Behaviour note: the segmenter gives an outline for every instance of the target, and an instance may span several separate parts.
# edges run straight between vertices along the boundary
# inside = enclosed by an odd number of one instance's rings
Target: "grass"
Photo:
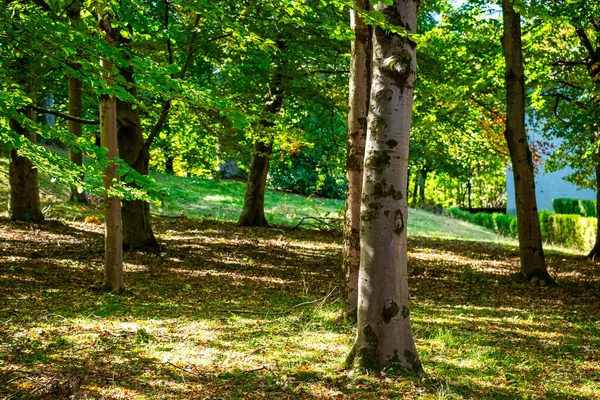
[[[4,288],[0,301],[0,382],[0,394],[14,399],[59,398],[119,399],[238,398],[308,399],[331,398],[474,399],[547,398],[600,399],[600,329],[598,264],[573,255],[549,254],[548,264],[560,287],[531,287],[514,283],[510,275],[518,269],[518,253],[515,247],[433,238],[409,239],[409,281],[412,304],[411,315],[417,346],[428,376],[423,380],[407,380],[399,376],[348,372],[341,367],[354,337],[354,327],[340,321],[334,288],[341,250],[339,233],[304,230],[248,229],[225,222],[182,218],[157,220],[156,230],[164,251],[158,254],[128,253],[125,258],[127,293],[121,297],[90,290],[102,280],[102,227],[80,222],[11,223],[0,218],[0,285]],[[319,301],[294,308],[299,303]]]
[[[600,266],[578,254],[550,251],[546,262],[559,287],[532,287],[515,283],[510,276],[518,270],[518,248],[481,227],[412,209],[409,222],[409,279],[413,331],[427,377],[419,381],[388,374],[363,374],[341,368],[354,338],[355,328],[340,319],[335,288],[341,253],[341,236],[338,231],[292,230],[284,226],[296,224],[300,215],[325,215],[337,212],[340,202],[269,191],[267,209],[288,211],[285,217],[271,221],[285,225],[277,229],[253,229],[234,226],[243,195],[242,183],[158,176],[159,183],[172,187],[171,196],[156,213],[187,217],[155,219],[155,229],[163,250],[155,254],[132,252],[125,254],[126,295],[103,294],[93,289],[102,281],[103,227],[83,222],[85,216],[100,213],[92,208],[65,204],[66,189],[56,187],[42,177],[43,203],[53,220],[38,224],[16,223],[0,217],[0,396],[7,399],[175,399],[186,398],[227,399],[319,399],[323,398],[388,399],[600,399]],[[5,182],[5,169],[0,167],[0,181]],[[0,186],[0,196],[6,196],[6,186]]]

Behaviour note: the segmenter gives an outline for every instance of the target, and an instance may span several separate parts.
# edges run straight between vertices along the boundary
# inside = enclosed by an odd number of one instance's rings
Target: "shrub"
[[[596,202],[591,200],[579,200],[578,203],[580,214],[581,215],[585,217],[595,217],[597,216],[596,211]]]
[[[595,236],[597,224],[597,219],[593,218],[585,218],[575,215],[568,215],[554,214],[549,217],[549,223],[547,227],[548,231],[548,240],[554,243],[559,243],[571,247],[577,248],[581,250],[589,250],[593,247],[595,240]]]
[[[516,227],[516,217],[511,215],[495,213],[492,215],[494,223],[494,230],[498,233],[505,236],[516,236],[511,230],[511,226],[514,222]]]
[[[544,240],[548,240],[548,228],[551,223],[550,218],[555,214],[547,210],[542,210],[544,211],[540,211],[538,215],[539,217],[541,233],[542,237]]]
[[[454,207],[446,209],[446,214],[455,218],[471,222],[472,220],[473,215],[466,211],[460,209],[456,207]]]
[[[486,213],[475,213],[477,214],[473,214],[473,218],[472,220],[475,224],[494,230],[494,222],[492,214]]]
[[[592,200],[586,200],[566,198],[556,198],[552,200],[552,204],[555,212],[558,214],[568,214],[579,215],[585,217],[596,217],[596,202]]]

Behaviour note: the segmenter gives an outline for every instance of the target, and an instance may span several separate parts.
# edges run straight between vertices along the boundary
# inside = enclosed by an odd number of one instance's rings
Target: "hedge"
[[[555,212],[558,214],[568,214],[579,215],[585,217],[596,217],[596,201],[590,200],[586,200],[566,198],[556,198],[552,200],[552,204]]]
[[[555,214],[549,211],[541,211],[539,214],[540,226],[543,240],[553,243],[575,248],[580,250],[589,251],[595,243],[597,224],[597,218],[587,218],[576,215]],[[492,214],[484,213],[471,214],[457,208],[451,208],[446,210],[446,214],[458,219],[461,219],[491,229],[502,235],[510,237],[518,237],[517,220],[515,216],[497,213]]]

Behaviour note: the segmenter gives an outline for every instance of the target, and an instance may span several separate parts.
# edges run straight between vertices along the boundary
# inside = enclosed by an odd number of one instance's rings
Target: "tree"
[[[562,169],[568,166],[575,170],[565,179],[579,186],[596,190],[597,200],[600,200],[600,53],[600,6],[596,3],[578,0],[567,2],[544,2],[543,17],[548,13],[552,18],[550,22],[546,22],[540,18],[532,23],[539,27],[532,35],[533,47],[536,51],[535,58],[538,64],[536,94],[539,99],[534,105],[546,136],[562,138],[558,149],[554,152],[546,165],[546,169],[553,171]],[[600,227],[596,234],[596,242],[588,256],[595,259],[600,253]],[[597,215],[600,217],[600,201],[596,201]]]
[[[110,192],[118,178],[116,167],[113,161],[117,154],[117,98],[109,93],[100,95],[100,123],[101,145],[107,150],[108,164],[105,168],[103,181],[104,191],[105,243],[105,274],[103,290],[119,292],[124,291],[123,266],[122,228],[121,215],[121,203],[119,197]],[[102,1],[98,6],[99,29],[103,34],[107,44],[111,49],[115,45],[109,12],[103,8]],[[114,76],[112,63],[106,59],[101,59],[103,74],[109,86],[113,84]]]
[[[360,263],[360,209],[364,164],[364,156],[368,114],[372,56],[371,51],[371,41],[372,31],[359,14],[357,10],[367,11],[370,6],[369,0],[357,0],[356,5],[356,10],[351,10],[351,26],[355,36],[352,42],[349,88],[348,133],[346,168],[346,179],[347,183],[344,228],[341,299],[345,318],[356,323],[358,302],[358,278]]]
[[[255,141],[251,164],[248,173],[248,178],[245,192],[243,209],[237,224],[244,226],[269,226],[264,213],[264,197],[266,188],[269,163],[273,148],[273,137],[269,129],[274,128],[276,124],[272,121],[280,111],[283,104],[283,69],[285,66],[285,43],[279,42],[278,47],[281,52],[279,61],[275,68],[273,81],[269,86],[269,91],[265,98],[265,105],[264,107],[265,117],[258,123],[264,132],[264,137],[259,138]]]
[[[407,198],[406,194],[408,163],[409,138],[416,71],[416,45],[407,34],[416,30],[418,1],[394,0],[387,5],[380,1],[374,9],[384,15],[389,26],[406,28],[406,32],[402,35],[376,26],[373,37],[373,72],[370,96],[370,109],[366,142],[361,221],[361,262],[359,276],[359,302],[356,340],[347,361],[348,366],[357,365],[361,368],[377,370],[389,367],[397,368],[403,371],[420,374],[422,369],[416,349],[410,324],[410,313],[407,274]]]
[[[19,150],[15,148],[10,149],[9,170],[9,195],[8,210],[9,216],[12,220],[29,221],[42,221],[44,217],[40,207],[39,186],[38,171],[31,161],[24,155],[19,154]],[[10,128],[22,138],[19,140],[28,140],[35,144],[36,140],[36,134],[31,132],[18,121],[14,118],[10,120]],[[35,111],[29,107],[20,112],[34,122],[36,116]]]
[[[545,284],[553,282],[546,269],[542,244],[540,224],[537,211],[533,163],[532,156],[527,139],[525,124],[525,77],[522,60],[521,28],[520,15],[513,9],[513,3],[509,0],[503,0],[502,7],[504,26],[504,35],[502,40],[506,66],[506,96],[507,102],[505,135],[511,159],[515,185],[520,261],[520,274],[522,278],[528,281],[536,280]]]
[[[83,88],[81,80],[75,77],[68,77],[68,111],[69,115],[78,118],[82,118],[83,106]],[[74,26],[79,23],[81,11],[81,0],[74,0],[68,9],[68,16]],[[70,197],[70,201],[76,201],[84,203],[88,201],[88,192],[80,189],[72,185]],[[83,155],[78,149],[70,147],[69,150],[69,159],[74,163],[80,167],[83,163]],[[73,120],[69,120],[68,125],[69,132],[73,135],[78,138],[82,136],[82,123]],[[86,178],[82,175],[81,179],[84,180]]]

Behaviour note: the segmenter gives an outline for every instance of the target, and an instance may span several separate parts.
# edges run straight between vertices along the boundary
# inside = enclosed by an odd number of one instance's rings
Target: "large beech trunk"
[[[19,155],[17,149],[14,148],[10,150],[9,171],[9,193],[8,210],[9,216],[12,220],[27,221],[40,221],[44,219],[40,204],[38,172],[32,162],[26,157]],[[13,131],[34,143],[36,142],[36,134],[30,132],[26,129],[15,119],[10,119],[10,126]],[[35,120],[35,111],[28,109],[21,112],[26,114],[29,119]]]
[[[524,73],[522,61],[521,28],[520,15],[514,11],[513,4],[508,0],[503,0],[502,4],[504,27],[504,35],[502,40],[506,65],[506,90],[507,100],[505,137],[508,145],[513,170],[515,190],[520,260],[520,279],[528,281],[534,280],[544,284],[553,282],[547,271],[544,260],[540,225],[537,211],[534,172],[531,152],[528,143],[525,126],[525,102]]]
[[[407,272],[407,198],[406,193],[409,141],[416,70],[416,46],[409,38],[387,33],[382,28],[375,28],[373,39],[373,72],[365,156],[365,165],[361,213],[361,261],[359,277],[359,298],[357,334],[353,348],[347,360],[348,367],[355,365],[362,369],[377,370],[388,368],[413,374],[422,374],[422,368],[416,349],[410,324],[409,299]],[[416,28],[418,1],[404,0],[394,0],[389,7],[379,2],[375,8],[384,14],[389,24],[405,27],[413,32]]]
[[[244,200],[243,210],[238,221],[238,225],[245,226],[257,226],[264,227],[268,225],[264,212],[264,199],[266,188],[266,183],[269,165],[269,160],[272,153],[273,145],[272,138],[266,143],[263,141],[257,140],[254,144],[254,149],[250,166]],[[281,109],[283,102],[283,91],[281,87],[282,80],[281,71],[277,71],[266,99],[267,104],[264,108],[264,112],[271,118],[267,119],[263,119],[260,123],[263,129],[267,130],[275,125],[271,120],[272,116],[278,114]]]
[[[142,132],[139,108],[134,109],[130,103],[117,100],[117,112],[120,123],[118,130],[118,145],[120,157],[130,166],[140,174],[147,176],[150,156]],[[153,233],[150,217],[150,204],[141,200],[122,200],[123,246],[125,250],[155,250],[160,247]],[[133,70],[129,68],[120,68],[120,73],[128,83],[134,83]],[[132,86],[128,90],[133,96],[137,95],[136,87]]]
[[[371,48],[371,41],[372,31],[355,10],[351,10],[351,26],[355,34],[355,38],[351,46],[351,58],[349,92],[348,137],[346,167],[346,179],[347,183],[343,246],[342,278],[340,282],[340,299],[346,320],[356,323],[358,302],[358,280],[360,261],[360,212],[364,163],[364,155],[367,130],[367,119],[368,113],[372,55]],[[369,0],[357,0],[356,7],[361,10],[369,10]]]
[[[103,289],[107,291],[121,292],[124,290],[122,233],[121,212],[121,202],[119,198],[109,194],[109,190],[113,187],[113,181],[118,179],[116,167],[112,160],[118,155],[117,128],[117,98],[104,94],[100,98],[100,124],[101,146],[107,148],[107,157],[111,162],[104,170],[103,184],[104,188],[105,245],[105,275]],[[100,28],[105,35],[106,40],[110,46],[114,46],[114,40],[111,35],[110,20],[100,19]],[[102,66],[104,70],[104,76],[109,82],[113,80],[112,64],[102,59]]]

